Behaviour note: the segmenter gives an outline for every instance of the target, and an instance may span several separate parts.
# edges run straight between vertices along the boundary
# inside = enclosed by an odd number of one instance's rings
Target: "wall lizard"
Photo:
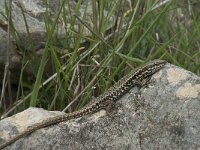
[[[136,86],[141,87],[147,84],[153,74],[161,69],[167,62],[164,60],[154,60],[139,68],[135,71],[133,71],[122,78],[111,87],[105,92],[98,97],[94,99],[92,103],[81,109],[77,111],[67,114],[56,116],[43,121],[32,126],[27,128],[26,130],[13,137],[4,143],[0,144],[0,149],[2,149],[11,144],[22,137],[24,137],[37,130],[54,124],[72,119],[78,118],[85,115],[92,114],[99,111],[103,109],[108,111],[111,110],[116,101],[126,93],[133,87]]]

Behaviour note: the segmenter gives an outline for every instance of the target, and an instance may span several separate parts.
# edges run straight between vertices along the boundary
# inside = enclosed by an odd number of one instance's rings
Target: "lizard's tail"
[[[4,143],[0,144],[0,149],[2,149],[11,144],[19,139],[28,135],[37,130],[48,126],[53,125],[60,122],[66,121],[71,119],[78,118],[84,115],[86,115],[90,113],[90,110],[88,109],[81,109],[83,110],[76,111],[72,113],[61,115],[49,118],[48,119],[43,121],[39,123],[37,123],[32,126],[28,127],[26,130],[11,138],[9,140]]]

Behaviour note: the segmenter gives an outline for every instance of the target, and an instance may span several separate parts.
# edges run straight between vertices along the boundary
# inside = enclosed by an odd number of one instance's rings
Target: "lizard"
[[[0,144],[0,149],[2,149],[18,140],[19,139],[26,136],[39,129],[62,122],[81,117],[89,114],[93,114],[103,109],[107,111],[110,111],[113,107],[114,106],[116,101],[129,91],[129,90],[135,86],[141,87],[147,84],[149,81],[152,75],[164,67],[164,66],[167,62],[164,60],[154,60],[150,62],[134,71],[132,71],[128,74],[126,75],[117,82],[105,92],[98,97],[93,100],[92,103],[83,108],[79,110],[74,112],[56,116],[54,117],[49,118],[41,122],[31,126],[26,129],[17,135],[13,137],[12,137],[7,141],[4,143]]]

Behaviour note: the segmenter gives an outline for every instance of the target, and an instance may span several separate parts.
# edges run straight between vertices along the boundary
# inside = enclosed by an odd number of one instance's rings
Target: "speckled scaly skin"
[[[71,113],[57,116],[49,118],[28,128],[24,131],[20,133],[20,134],[13,137],[4,143],[3,142],[0,146],[0,150],[11,144],[22,137],[24,137],[37,130],[54,124],[83,116],[97,112],[103,109],[107,110],[112,109],[112,107],[118,99],[126,93],[132,88],[135,86],[140,86],[140,87],[147,83],[147,82],[153,74],[161,69],[167,62],[163,60],[154,60],[139,68],[135,71],[133,71],[121,79],[100,96],[93,100],[93,101],[94,102],[78,111]]]

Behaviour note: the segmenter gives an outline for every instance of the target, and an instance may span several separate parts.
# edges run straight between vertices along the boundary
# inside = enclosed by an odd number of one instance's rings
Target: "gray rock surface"
[[[36,131],[30,135],[20,139],[6,148],[6,150],[12,150],[16,149],[25,150],[29,149],[40,150],[47,150],[51,149],[68,150],[76,149],[85,150],[98,149],[107,150],[148,149],[175,149],[179,150],[200,149],[200,78],[192,73],[168,63],[166,67],[152,76],[151,82],[148,87],[144,87],[139,90],[137,87],[133,88],[130,92],[124,95],[117,103],[117,107],[115,111],[109,115],[103,110],[97,113],[47,127]],[[63,112],[49,112],[45,110],[37,108],[30,108],[22,112],[13,116],[0,121],[0,143],[9,139],[10,136],[15,136],[28,127],[49,117],[61,114]],[[138,94],[140,90],[140,95]]]

